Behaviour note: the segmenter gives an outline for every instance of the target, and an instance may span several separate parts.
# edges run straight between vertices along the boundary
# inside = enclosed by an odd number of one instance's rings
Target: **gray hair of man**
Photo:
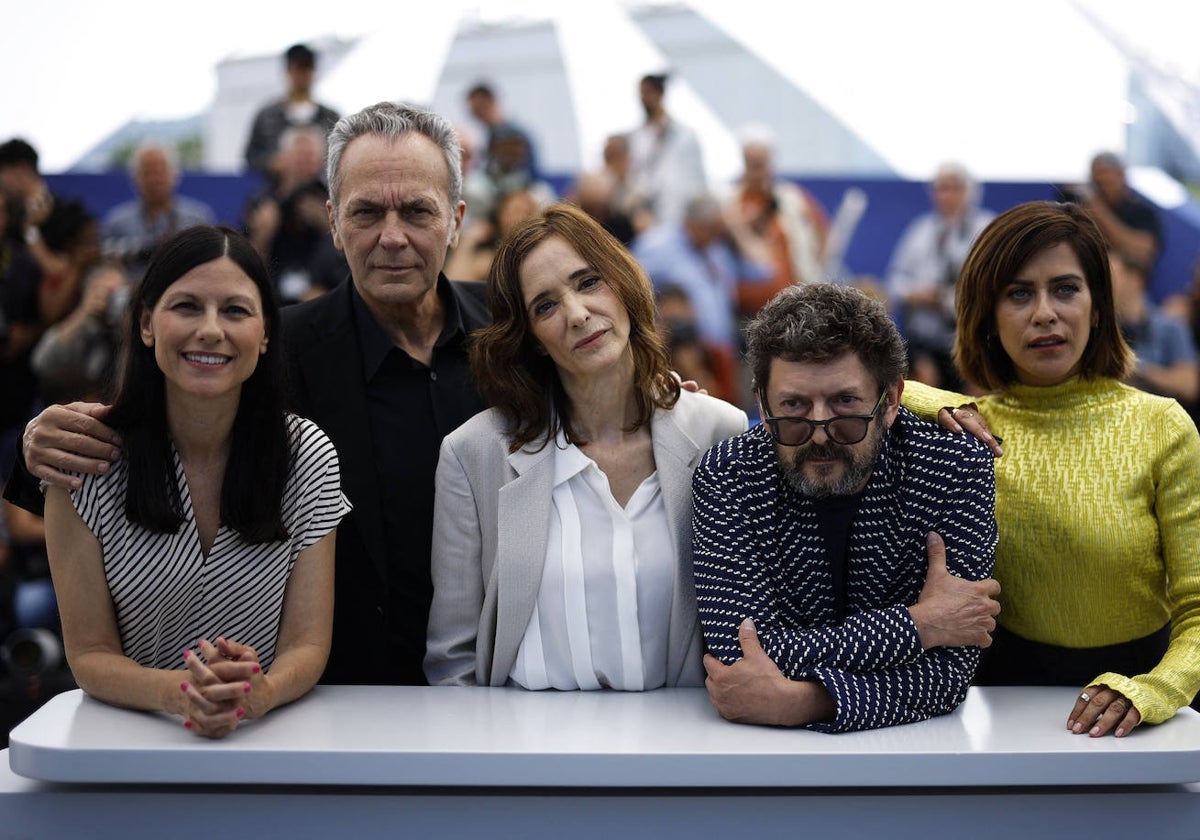
[[[127,170],[131,179],[136,179],[144,155],[149,152],[154,151],[160,152],[164,157],[172,175],[172,182],[177,183],[180,176],[180,164],[177,148],[172,144],[156,140],[146,140],[138,145],[128,159]]]
[[[883,303],[868,296],[856,288],[829,283],[813,283],[785,288],[762,308],[746,328],[747,360],[753,375],[754,387],[764,402],[772,360],[778,358],[785,361],[822,363],[835,361],[848,353],[854,353],[882,389],[904,377],[908,368],[906,346]]]
[[[381,102],[339,119],[328,137],[327,181],[333,206],[337,208],[340,190],[340,162],[346,148],[354,139],[367,135],[380,135],[394,140],[411,133],[421,134],[433,141],[443,152],[449,174],[449,202],[456,207],[462,194],[461,148],[457,133],[450,121],[431,111],[403,103]]]
[[[930,184],[940,181],[949,180],[960,182],[963,186],[965,191],[965,207],[976,207],[982,200],[983,189],[979,183],[962,164],[956,161],[948,161],[940,164],[937,168]]]

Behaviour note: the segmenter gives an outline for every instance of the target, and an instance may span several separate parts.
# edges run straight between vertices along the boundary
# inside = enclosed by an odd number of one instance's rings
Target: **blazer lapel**
[[[685,559],[677,565],[668,636],[668,685],[677,684],[689,658],[689,651],[697,642],[698,620],[692,562],[691,477],[703,452],[677,422],[678,407],[673,413],[659,409],[652,420],[652,436],[656,467],[671,528],[671,536],[676,556]]]
[[[491,673],[488,682],[493,685],[504,685],[512,669],[539,592],[548,538],[548,517],[552,499],[554,471],[554,445],[552,441],[536,453],[522,448],[506,459],[518,476],[500,488],[498,495],[496,565],[492,573],[497,593],[497,615],[507,617],[497,623]]]
[[[366,394],[359,343],[353,321],[349,283],[329,294],[342,298],[333,302],[323,317],[312,322],[311,341],[298,354],[297,374],[301,380],[302,390],[309,403],[306,415],[326,432],[338,452],[343,488],[354,507],[351,518],[359,530],[372,562],[382,580],[387,580],[384,531],[375,460],[372,448]]]

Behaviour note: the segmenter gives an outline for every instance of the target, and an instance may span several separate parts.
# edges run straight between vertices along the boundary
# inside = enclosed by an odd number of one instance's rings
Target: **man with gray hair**
[[[708,450],[693,476],[695,578],[710,696],[721,715],[735,721],[846,731],[907,723],[950,712],[963,700],[998,613],[999,584],[990,579],[996,542],[992,456],[982,443],[922,421],[900,406],[906,362],[904,344],[882,305],[856,290],[827,283],[786,288],[766,305],[748,328],[748,355],[763,423]]]
[[[214,223],[215,217],[212,208],[200,201],[176,194],[180,174],[177,154],[173,146],[155,141],[149,141],[139,145],[130,158],[129,172],[138,197],[114,206],[103,219],[101,238],[102,248],[106,256],[121,260],[132,278],[139,278],[156,246],[179,231],[191,226]]]
[[[351,276],[328,294],[281,311],[295,412],[317,423],[333,441],[339,454],[343,489],[355,508],[338,526],[333,640],[324,683],[421,684],[427,620],[432,594],[430,569],[434,475],[442,437],[485,407],[468,373],[468,334],[490,321],[482,283],[451,283],[441,272],[448,248],[456,246],[465,208],[461,195],[460,147],[452,125],[442,117],[419,108],[383,102],[341,119],[329,135],[327,215],[335,246],[345,253]],[[24,453],[32,476],[68,487],[77,479],[63,471],[101,471],[101,460],[118,457],[115,434],[97,420],[105,409],[92,403],[49,408],[26,429]]]

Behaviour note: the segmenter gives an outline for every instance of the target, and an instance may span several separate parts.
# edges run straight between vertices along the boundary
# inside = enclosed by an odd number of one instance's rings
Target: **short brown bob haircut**
[[[584,443],[572,423],[572,411],[553,360],[540,352],[532,335],[520,279],[520,268],[533,249],[552,236],[562,238],[610,286],[629,314],[637,415],[629,430],[648,424],[657,408],[671,408],[679,398],[680,387],[671,370],[667,347],[656,329],[653,291],[646,273],[625,247],[587,214],[570,204],[555,204],[519,225],[502,241],[489,271],[487,295],[493,323],[475,333],[470,356],[472,373],[485,401],[501,412],[511,425],[510,451],[515,451],[543,436],[542,448],[562,429],[568,441],[577,445]]]
[[[996,392],[1016,381],[1015,367],[999,341],[995,318],[996,307],[1006,287],[1016,278],[1018,273],[1036,254],[1061,243],[1067,243],[1078,259],[1090,292],[1094,326],[1081,359],[1081,375],[1086,378],[1107,377],[1123,379],[1133,362],[1133,354],[1120,332],[1114,305],[1108,245],[1089,213],[1076,204],[1039,201],[1021,204],[999,215],[984,229],[970,251],[957,280],[957,328],[954,357],[959,372],[967,380],[987,390]]]

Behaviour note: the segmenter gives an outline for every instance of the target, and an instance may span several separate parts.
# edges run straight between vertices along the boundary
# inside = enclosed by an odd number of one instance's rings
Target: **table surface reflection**
[[[1055,687],[973,688],[957,712],[920,723],[864,732],[833,735],[797,730],[731,724],[719,718],[702,689],[666,689],[649,692],[533,692],[504,688],[319,686],[305,698],[262,719],[244,723],[234,735],[217,742],[192,737],[175,717],[112,708],[75,691],[57,696],[11,732],[9,758],[13,772],[37,780],[82,783],[436,786],[587,788],[723,788],[1008,786],[1188,783],[1200,780],[1200,714],[1186,708],[1162,726],[1142,726],[1126,739],[1077,737],[1064,728],[1075,690]]]

